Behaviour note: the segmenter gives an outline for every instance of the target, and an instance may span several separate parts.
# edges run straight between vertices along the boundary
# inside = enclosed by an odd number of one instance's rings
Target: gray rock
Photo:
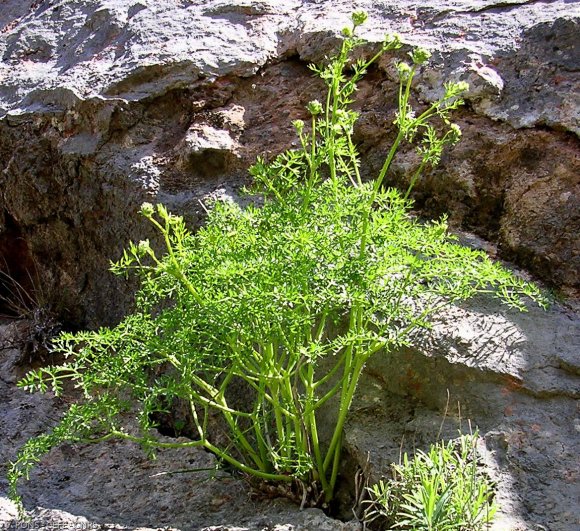
[[[302,114],[307,98],[320,96],[303,63],[321,59],[337,46],[339,29],[347,23],[353,5],[348,2],[211,1],[206,2],[60,0],[50,3],[10,1],[3,3],[0,40],[0,139],[1,184],[4,191],[0,200],[0,244],[9,272],[25,283],[32,267],[15,264],[15,233],[26,263],[33,264],[48,300],[70,322],[93,325],[115,322],[130,305],[130,289],[106,272],[108,260],[117,258],[127,241],[153,235],[135,214],[142,201],[163,201],[195,224],[203,217],[202,198],[224,187],[233,196],[256,154],[279,152],[293,140],[289,120]],[[463,113],[464,143],[446,158],[437,179],[428,179],[417,188],[417,202],[429,214],[452,211],[452,220],[499,242],[503,255],[534,270],[541,277],[566,290],[577,289],[578,263],[577,171],[573,164],[577,142],[552,131],[540,131],[529,137],[511,129],[545,127],[578,133],[578,59],[576,34],[578,15],[577,4],[564,1],[538,4],[527,2],[404,2],[394,4],[363,2],[356,5],[371,13],[362,33],[369,52],[387,31],[398,31],[409,44],[426,46],[435,52],[434,61],[416,84],[417,96],[427,100],[437,97],[446,78],[467,78],[472,86],[468,99],[475,114]],[[368,174],[385,151],[385,126],[392,122],[392,107],[383,104],[393,85],[381,79],[365,83],[368,93],[359,130],[360,142],[367,153],[364,170]],[[392,183],[413,165],[403,155],[394,171]],[[382,65],[388,80],[393,74],[386,60]],[[564,209],[554,200],[554,193],[567,205]],[[495,126],[488,118],[505,124]]]
[[[119,258],[127,242],[155,235],[136,213],[142,201],[162,201],[194,226],[202,220],[206,200],[226,196],[236,199],[248,167],[258,154],[273,155],[295,142],[290,120],[303,117],[305,103],[320,96],[320,86],[305,66],[335,50],[354,4],[345,1],[143,0],[4,1],[0,10],[0,256],[3,268],[30,291],[37,306],[81,327],[114,323],[130,308],[133,285],[108,274],[109,260]],[[414,192],[416,204],[427,216],[449,212],[451,224],[468,228],[494,243],[484,245],[488,252],[523,265],[551,285],[573,295],[580,287],[578,116],[579,102],[578,3],[571,1],[481,0],[369,2],[355,3],[371,15],[361,34],[369,42],[363,53],[371,53],[387,32],[399,31],[407,45],[421,45],[433,51],[433,60],[413,89],[418,105],[439,97],[444,79],[469,80],[468,107],[456,115],[463,131],[463,142],[444,155],[440,168],[426,175]],[[444,315],[430,339],[416,350],[371,363],[345,438],[354,463],[363,463],[370,449],[375,476],[400,455],[401,439],[427,445],[439,431],[449,391],[448,419],[440,433],[454,436],[455,401],[462,403],[462,415],[478,424],[485,442],[481,451],[498,481],[504,514],[499,529],[570,529],[577,525],[578,423],[571,418],[578,399],[578,316],[564,309],[520,316],[485,305]],[[163,456],[151,466],[131,448],[117,445],[55,451],[26,488],[27,503],[47,507],[36,511],[39,528],[91,521],[109,528],[167,525],[222,528],[345,529],[350,525],[330,521],[315,511],[298,512],[281,502],[253,502],[238,479],[203,483],[189,475],[149,476],[175,468],[177,457]],[[356,134],[367,175],[375,174],[388,147],[394,112],[394,74],[390,56],[360,85]],[[24,395],[14,389],[14,364],[5,356],[0,359],[2,458],[29,436],[46,428],[63,408],[57,399]],[[405,148],[395,162],[389,183],[403,187],[417,159]],[[0,522],[14,521],[13,507],[1,502]],[[212,457],[193,451],[192,463],[212,464]],[[80,466],[85,458],[98,464],[89,474]],[[120,469],[141,470],[134,476],[119,474]]]
[[[8,2],[3,11],[4,35],[0,45],[4,82],[0,91],[0,101],[4,113],[52,106],[43,90],[69,89],[85,99],[99,95],[105,97],[115,96],[136,100],[158,95],[171,88],[190,85],[201,78],[253,74],[269,60],[287,54],[294,46],[304,60],[319,59],[335,44],[335,38],[320,39],[321,35],[334,35],[347,22],[353,4],[339,1],[327,3],[215,1],[198,4],[192,3],[83,0],[75,3],[55,2],[50,7],[32,4],[29,10],[20,2]],[[458,75],[470,70],[475,73],[470,78],[474,85],[472,96],[479,112],[517,127],[546,125],[578,132],[577,96],[578,66],[577,19],[580,13],[575,2],[558,1],[539,6],[526,1],[500,2],[416,2],[407,0],[391,5],[364,1],[358,7],[368,10],[372,18],[363,36],[372,42],[381,39],[385,31],[398,31],[410,44],[426,46],[440,52],[442,62],[432,80],[422,91],[426,97],[435,97],[441,89],[441,81],[454,72]]]
[[[493,528],[499,531],[548,529],[552,531],[565,531],[580,526],[580,513],[576,500],[579,492],[577,478],[580,450],[578,399],[580,395],[580,379],[576,369],[580,347],[580,328],[577,311],[557,305],[546,312],[532,306],[526,314],[508,310],[495,303],[481,299],[464,308],[453,308],[438,319],[431,332],[418,337],[415,348],[385,356],[377,355],[369,361],[345,435],[347,451],[361,467],[367,467],[373,480],[389,473],[390,463],[399,461],[401,452],[427,447],[439,438],[454,439],[460,431],[467,433],[478,428],[480,437],[479,451],[493,480],[497,482],[497,499],[500,511]]]

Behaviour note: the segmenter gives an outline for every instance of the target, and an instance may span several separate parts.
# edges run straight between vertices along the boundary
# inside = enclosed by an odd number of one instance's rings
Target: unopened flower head
[[[154,206],[150,203],[148,202],[144,202],[141,206],[140,212],[145,216],[149,217],[153,215],[155,211],[155,210]]]
[[[414,64],[419,65],[424,64],[431,56],[431,52],[426,49],[420,47],[415,49],[409,54],[412,59]]]
[[[307,108],[310,113],[314,116],[321,114],[323,109],[322,104],[317,100],[313,100],[308,103]]]
[[[366,12],[362,11],[355,11],[352,15],[351,19],[355,27],[364,24],[368,18],[368,14]]]
[[[304,123],[302,120],[298,119],[296,121],[295,119],[292,123],[297,132],[300,133],[303,131],[304,127]]]
[[[406,80],[409,76],[411,73],[412,69],[410,65],[408,63],[404,62],[400,62],[396,65],[400,77],[402,80]]]
[[[394,49],[400,48],[402,44],[401,37],[398,33],[391,33],[393,34],[388,33],[385,36],[383,43],[383,48]]]
[[[469,90],[469,84],[464,81],[459,81],[457,82],[450,82],[445,85],[446,97],[455,97],[461,95]]]
[[[458,142],[462,134],[461,129],[457,124],[454,123],[450,125],[450,136],[453,142]]]
[[[147,239],[145,240],[143,240],[139,241],[138,246],[138,248],[141,253],[145,253],[149,251],[151,249],[149,240]]]

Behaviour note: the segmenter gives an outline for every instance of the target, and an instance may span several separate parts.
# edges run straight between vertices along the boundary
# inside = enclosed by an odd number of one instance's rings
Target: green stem
[[[343,434],[341,430],[339,441],[334,451],[333,463],[330,481],[328,490],[325,490],[325,500],[327,503],[331,501],[333,497],[337,478],[340,466],[340,459],[342,451],[342,444]]]
[[[126,433],[115,430],[110,433],[115,437],[146,445],[153,446],[159,448],[175,448],[198,447],[205,447],[221,459],[242,471],[251,475],[265,479],[275,481],[291,482],[293,478],[285,475],[268,473],[248,466],[226,453],[206,440],[192,441],[176,443],[166,443],[151,439],[133,436]]]
[[[337,121],[337,113],[339,104],[340,86],[340,81],[344,67],[346,63],[347,47],[348,44],[346,40],[342,44],[341,51],[337,59],[332,66],[334,69],[330,91],[331,96],[329,101],[332,105],[332,110],[330,118],[330,126],[328,132],[328,138],[329,146],[328,151],[329,161],[330,177],[334,187],[335,199],[338,193],[337,184],[335,142],[336,133],[335,128]]]
[[[116,430],[112,430],[110,434],[114,437],[131,441],[139,444],[157,447],[158,448],[178,448],[197,447],[201,447],[205,445],[204,441],[202,440],[183,442],[170,443],[157,441],[156,439],[134,436],[127,433]]]
[[[281,445],[285,444],[286,440],[286,436],[284,419],[282,415],[281,409],[281,405],[279,401],[279,386],[278,382],[274,381],[269,385],[270,389],[270,393],[272,400],[272,409],[273,409],[276,427],[276,432],[278,439],[278,444]]]
[[[203,445],[213,453],[236,468],[253,476],[272,481],[292,482],[294,480],[292,476],[271,473],[250,467],[239,461],[207,441]]]
[[[241,430],[240,430],[234,417],[241,417],[252,418],[252,414],[234,410],[229,408],[225,398],[212,386],[196,375],[192,373],[191,381],[206,392],[212,398],[209,399],[200,395],[192,390],[190,391],[192,397],[209,406],[221,411],[229,427],[234,438],[247,453],[261,470],[265,465],[260,458]]]
[[[310,437],[316,465],[317,476],[321,483],[322,487],[325,492],[330,489],[330,485],[328,484],[324,470],[324,464],[320,448],[317,427],[316,417],[314,407],[314,368],[312,364],[309,364],[307,370],[307,378],[306,393],[307,397],[306,406],[304,414],[310,433]]]
[[[353,360],[353,344],[351,343],[345,348],[345,357],[343,375],[340,381],[342,384],[342,390],[337,423],[323,464],[323,472],[325,473],[330,463],[334,449],[338,442],[342,428],[339,429],[340,420],[342,416],[346,417],[347,410],[349,406],[347,395],[351,380],[351,371]],[[352,308],[349,321],[349,332],[354,331],[357,320],[356,316],[357,308]],[[343,418],[342,424],[345,422]]]
[[[258,393],[255,402],[253,413],[254,418],[253,423],[253,427],[258,447],[258,451],[264,464],[268,463],[268,456],[266,444],[263,433],[262,434],[260,419],[263,419],[265,415],[264,403],[265,385],[264,381],[260,381],[259,389],[257,389]]]
[[[360,173],[359,164],[356,154],[356,148],[352,140],[350,133],[347,133],[346,137],[347,137],[348,146],[349,150],[349,154],[355,174],[356,178],[356,184],[359,188],[362,184],[362,181]]]
[[[338,382],[328,391],[320,398],[315,402],[314,409],[318,409],[331,398],[343,387],[344,383],[342,380],[338,380]]]
[[[390,167],[398,149],[400,144],[408,131],[412,128],[410,124],[422,120],[424,116],[428,115],[430,108],[426,111],[417,119],[407,122],[407,110],[412,80],[414,76],[416,67],[413,66],[406,84],[404,93],[402,90],[402,84],[399,85],[399,131],[395,140],[392,145],[376,180],[374,184],[372,193],[368,205],[367,212],[364,218],[361,233],[360,258],[363,259],[366,253],[366,249],[370,219],[373,207],[379,190]]]
[[[167,220],[165,228],[153,218],[151,216],[149,219],[160,231],[163,235],[167,250],[176,271],[167,271],[175,278],[181,281],[197,303],[201,305],[203,304],[203,299],[195,288],[187,278],[183,272],[175,256],[173,246],[171,243],[169,236],[169,228],[170,226]]]
[[[365,257],[370,220],[372,209],[381,185],[388,171],[400,144],[404,136],[404,132],[400,129],[399,132],[380,171],[379,175],[375,181],[371,195],[363,221],[363,226],[361,232],[361,240],[359,256],[361,260]]]
[[[336,460],[336,453],[340,451],[340,441],[347,415],[349,411],[364,364],[360,359],[355,361],[349,383],[343,396],[343,399],[338,414],[337,420],[331,441],[323,465],[323,471],[326,473],[331,462]]]
[[[375,182],[373,188],[373,192],[370,203],[373,204],[376,198],[376,196],[389,169],[400,144],[403,139],[405,135],[404,131],[400,130],[392,146]]]
[[[346,354],[344,350],[330,371],[326,373],[324,377],[323,377],[314,384],[315,389],[323,385],[329,381],[333,377],[343,364],[345,360]]]
[[[419,177],[422,173],[427,163],[427,161],[423,160],[415,172],[412,177],[408,188],[403,198],[405,200],[407,200]]]
[[[316,138],[317,134],[316,125],[316,116],[312,116],[311,148],[310,163],[311,161],[310,170],[310,178],[309,187],[313,186],[315,179],[317,167],[316,160]]]
[[[304,418],[303,420],[304,414],[301,410],[300,398],[296,389],[292,386],[290,374],[288,377],[284,379],[285,390],[287,397],[288,403],[292,405],[292,408],[295,414],[291,416],[287,416],[287,418],[292,420],[294,427],[294,432],[296,440],[296,444],[300,451],[305,454],[309,453],[308,440],[305,429]]]

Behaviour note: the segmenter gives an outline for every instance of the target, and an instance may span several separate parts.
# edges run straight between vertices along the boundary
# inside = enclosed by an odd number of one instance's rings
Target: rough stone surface
[[[208,195],[234,194],[256,154],[276,154],[293,140],[288,121],[304,114],[304,104],[321,89],[305,65],[332,52],[353,7],[369,11],[371,21],[362,29],[369,53],[388,31],[398,31],[408,44],[428,46],[434,53],[432,64],[419,78],[415,94],[423,102],[437,97],[446,78],[469,80],[468,108],[460,114],[464,142],[447,154],[440,169],[427,177],[416,190],[417,205],[431,216],[449,212],[453,221],[498,243],[499,254],[526,266],[547,282],[570,293],[578,289],[580,250],[578,131],[579,57],[577,40],[579,11],[576,1],[400,1],[396,2],[290,1],[211,0],[206,2],[131,0],[34,1],[6,0],[0,12],[0,247],[7,271],[25,285],[33,275],[43,287],[44,303],[54,305],[64,319],[81,326],[115,322],[129,306],[131,288],[106,272],[109,260],[117,258],[127,241],[151,235],[135,212],[144,200],[164,202],[196,224],[204,213],[199,201]],[[394,74],[388,57],[361,88],[361,122],[357,130],[367,174],[376,171],[392,133]],[[402,185],[415,158],[402,152],[390,181]]]
[[[527,268],[538,278],[572,296],[580,287],[580,199],[578,2],[565,0],[344,1],[148,0],[4,0],[0,7],[0,268],[33,293],[38,306],[77,326],[114,323],[130,306],[132,285],[111,276],[106,270],[129,240],[155,236],[135,213],[142,201],[163,202],[195,226],[203,217],[205,200],[224,195],[235,196],[257,154],[273,155],[294,142],[290,120],[304,117],[306,102],[320,96],[321,87],[306,66],[335,50],[352,8],[368,10],[371,19],[362,32],[369,54],[387,31],[398,31],[408,45],[423,45],[434,52],[432,64],[421,73],[413,92],[418,106],[439,96],[444,79],[466,79],[471,84],[466,107],[456,115],[464,133],[462,142],[444,155],[440,168],[425,175],[415,191],[416,207],[429,217],[448,213],[453,226],[466,228],[491,241],[465,240]],[[421,347],[370,363],[346,435],[345,477],[370,456],[370,472],[377,478],[403,450],[428,444],[439,434],[455,436],[459,417],[480,426],[481,452],[498,484],[502,512],[497,531],[561,531],[579,528],[579,339],[577,311],[558,306],[546,313],[513,314],[479,300],[474,306],[447,313]],[[23,490],[38,530],[89,523],[104,529],[178,528],[185,529],[357,529],[312,511],[299,512],[283,501],[251,499],[246,483],[228,476],[205,481],[199,474],[157,474],[184,468],[184,457],[164,453],[152,464],[131,446],[114,443],[87,448],[67,447],[53,451]],[[19,371],[16,352],[0,351],[0,456],[3,464],[23,441],[54,422],[67,403],[50,397],[29,396],[13,388]],[[361,85],[357,107],[362,116],[355,131],[367,177],[377,173],[392,138],[395,94],[393,57],[385,57]],[[388,182],[403,187],[417,158],[405,147],[397,158]],[[192,450],[187,467],[212,467],[212,457]],[[14,507],[0,497],[0,526],[14,521]],[[0,282],[0,300],[8,290]]]
[[[480,436],[479,452],[490,476],[497,484],[497,499],[500,510],[493,531],[567,531],[580,527],[579,495],[580,445],[580,331],[578,309],[556,305],[546,312],[531,306],[529,313],[517,313],[483,298],[464,308],[457,307],[439,317],[432,332],[417,339],[416,348],[371,359],[364,373],[345,431],[345,443],[339,497],[343,505],[342,517],[351,519],[353,480],[358,467],[364,469],[370,483],[389,473],[391,463],[398,462],[402,451],[424,448],[440,438],[449,439],[478,428]],[[67,445],[53,450],[22,486],[24,501],[38,529],[50,529],[55,522],[71,525],[87,522],[99,529],[174,528],[188,530],[197,529],[360,530],[356,520],[346,523],[326,517],[318,510],[300,511],[288,501],[263,498],[243,480],[215,470],[215,458],[199,449],[159,452],[157,460],[151,463],[137,447],[123,442],[110,442],[97,445]],[[3,464],[14,457],[15,451],[27,438],[42,432],[54,424],[75,393],[58,399],[49,395],[28,395],[14,386],[27,368],[16,362],[21,356],[17,350],[4,350],[0,359],[0,459]],[[15,522],[15,507],[5,499],[5,464],[0,469],[0,526]],[[0,337],[7,338],[15,332],[14,324],[0,328]],[[322,421],[320,434],[324,438],[325,427]]]
[[[477,427],[482,438],[479,450],[491,476],[497,482],[500,511],[493,530],[537,530],[566,531],[580,527],[580,512],[577,500],[580,493],[578,473],[580,469],[580,371],[580,328],[577,309],[555,306],[547,312],[532,306],[526,314],[504,309],[492,301],[480,299],[463,308],[454,308],[440,317],[429,334],[417,339],[417,347],[385,357],[375,356],[369,363],[345,434],[346,448],[361,467],[369,460],[368,469],[375,480],[387,473],[391,462],[398,462],[401,452],[427,447],[440,437],[452,439]]]

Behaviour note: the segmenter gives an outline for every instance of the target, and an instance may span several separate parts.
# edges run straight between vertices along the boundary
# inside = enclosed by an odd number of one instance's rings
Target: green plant
[[[241,208],[232,202],[218,201],[211,206],[205,226],[191,235],[181,218],[171,214],[161,205],[144,204],[141,213],[156,227],[166,246],[163,257],[146,241],[131,245],[112,270],[119,274],[137,274],[141,283],[136,296],[136,310],[114,328],[61,335],[56,347],[68,358],[63,365],[39,369],[19,383],[26,389],[61,392],[63,380],[71,380],[83,392],[83,400],[72,407],[53,431],[31,440],[21,449],[9,472],[11,496],[17,500],[16,484],[49,449],[64,441],[100,441],[113,437],[135,441],[152,453],[156,448],[195,446],[211,450],[220,460],[258,479],[300,486],[312,505],[332,501],[339,471],[343,429],[364,365],[372,355],[408,345],[415,330],[427,326],[431,315],[447,305],[486,291],[523,310],[522,294],[541,300],[540,291],[489,260],[484,253],[461,247],[446,231],[445,220],[423,224],[409,216],[410,201],[395,190],[381,186],[402,140],[418,141],[422,167],[436,163],[444,146],[459,140],[459,128],[449,122],[450,112],[460,105],[464,83],[448,83],[443,97],[416,115],[410,104],[411,85],[418,66],[429,57],[422,49],[411,53],[412,64],[399,63],[400,85],[397,124],[399,132],[375,181],[361,180],[358,154],[351,135],[358,114],[350,108],[357,83],[383,52],[401,47],[398,37],[389,37],[374,57],[349,64],[349,53],[362,42],[353,33],[366,16],[356,13],[338,54],[324,67],[311,67],[329,87],[324,105],[315,100],[308,105],[309,125],[299,120],[294,123],[302,148],[285,152],[269,163],[260,158],[250,170],[255,182],[253,192],[262,196],[264,206]],[[154,416],[178,401],[187,404],[195,437],[189,441],[161,442],[155,430]],[[327,404],[334,404],[333,432],[325,441],[319,437],[320,410]],[[130,427],[122,413],[131,409],[137,413],[138,427]],[[216,415],[228,437],[211,435]],[[438,135],[434,123],[444,130]],[[419,174],[410,180],[411,189]]]
[[[368,488],[370,498],[363,519],[368,523],[380,524],[380,529],[399,529],[419,531],[479,531],[485,529],[497,510],[493,501],[494,494],[493,485],[478,467],[476,451],[477,434],[461,437],[457,441],[441,442],[431,446],[428,452],[418,450],[411,460],[405,452],[401,465],[393,465],[393,478],[380,481]]]

